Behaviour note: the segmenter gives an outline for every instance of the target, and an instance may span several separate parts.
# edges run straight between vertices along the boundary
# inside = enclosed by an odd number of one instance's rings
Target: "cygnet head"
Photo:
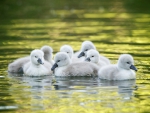
[[[40,49],[36,49],[32,51],[30,55],[30,59],[32,63],[32,64],[36,65],[45,64],[43,63],[44,57],[43,59],[44,54],[43,51],[39,50]]]
[[[44,53],[44,59],[47,61],[51,61],[53,56],[53,50],[50,46],[44,45],[44,47],[43,45],[41,49]]]
[[[60,52],[56,53],[54,60],[55,62],[56,63],[52,66],[51,70],[53,71],[56,69],[54,68],[66,66],[70,64],[71,62],[71,60],[68,54],[64,52]]]
[[[118,62],[118,66],[125,69],[129,70],[130,69],[137,71],[137,69],[134,65],[134,61],[132,56],[128,54],[122,54],[119,58]]]
[[[78,58],[83,57],[81,56],[86,56],[87,51],[91,49],[96,49],[95,45],[90,41],[84,41],[81,46],[81,52],[78,56]]]
[[[72,58],[73,52],[73,50],[71,46],[67,45],[64,45],[60,48],[60,52],[65,52],[70,56],[68,57]]]
[[[88,51],[87,50],[87,55],[85,60],[93,63],[98,63],[99,61],[99,52],[96,50],[92,49]]]

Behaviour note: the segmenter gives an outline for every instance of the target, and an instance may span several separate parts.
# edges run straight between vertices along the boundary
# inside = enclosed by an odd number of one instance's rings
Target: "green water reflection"
[[[57,113],[86,113],[105,112],[119,113],[123,112],[127,113],[148,112],[150,111],[149,105],[150,101],[150,67],[150,23],[150,2],[147,0],[96,0],[92,1],[80,0],[73,1],[67,0],[46,0],[38,1],[32,0],[28,1],[18,0],[2,0],[0,3],[0,78],[0,110],[3,112],[18,113],[22,112]],[[93,42],[100,54],[104,55],[110,59],[114,64],[121,53],[127,53],[132,54],[135,60],[135,64],[138,69],[136,81],[113,82],[101,81],[96,78],[69,78],[39,77],[41,78],[24,77],[16,75],[9,75],[6,71],[9,63],[18,58],[29,55],[30,51],[36,48],[40,48],[44,45],[50,45],[54,50],[55,54],[63,44],[69,44],[73,47],[74,51],[79,51],[81,44],[85,40],[89,40]]]

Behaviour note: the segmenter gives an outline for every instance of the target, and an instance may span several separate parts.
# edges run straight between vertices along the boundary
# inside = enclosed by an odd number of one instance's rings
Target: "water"
[[[67,0],[59,1],[43,0],[38,2],[33,0],[28,1],[18,0],[10,1],[6,0],[0,2],[0,64],[1,62],[0,71],[0,112],[20,113],[21,112],[58,113],[91,113],[99,112],[126,113],[150,112],[150,96],[150,62],[149,64],[150,56],[150,8],[149,1],[135,0],[97,0],[91,1],[79,0],[73,1]],[[18,58],[29,55],[31,50],[36,48],[40,48],[44,45],[49,45],[54,49],[54,53],[56,53],[62,45],[67,44],[71,45],[75,51],[79,51],[82,41],[89,40],[93,42],[101,54],[109,58],[115,64],[120,54],[127,53],[131,54],[134,57],[135,65],[138,69],[136,80],[122,81],[106,81],[91,77],[73,77],[65,78],[44,76],[46,77],[30,77],[18,75],[14,75],[7,73],[7,67],[9,63]]]

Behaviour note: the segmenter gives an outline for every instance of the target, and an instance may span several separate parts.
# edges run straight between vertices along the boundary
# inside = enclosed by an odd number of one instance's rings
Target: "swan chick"
[[[118,63],[113,65],[113,64],[108,65],[103,67],[99,70],[98,75],[100,79],[115,80],[123,80],[136,79],[136,75],[135,71],[137,71],[137,69],[134,65],[134,61],[132,56],[128,54],[124,54],[120,55],[118,62]]]
[[[78,56],[78,58],[85,56],[86,56],[87,51],[91,49],[95,49],[96,51],[96,48],[94,44],[90,41],[84,41],[81,46],[81,51]]]
[[[49,62],[53,65],[54,64],[54,60],[52,59],[53,57],[53,49],[49,46],[47,45],[45,45],[41,47],[41,49],[44,53],[44,59]]]
[[[8,65],[8,72],[13,73],[23,73],[22,66],[26,63],[30,61],[30,57],[28,56],[20,58],[17,59],[13,62]]]
[[[70,45],[63,45],[62,47],[61,45],[60,52],[66,52],[69,56],[72,62],[72,63],[81,62],[82,60],[77,58],[74,54],[73,49]]]
[[[55,56],[54,60],[55,62],[55,63],[51,69],[53,71],[54,71],[55,76],[86,76],[97,75],[98,70],[98,66],[93,63],[88,62],[84,62],[74,63],[71,64],[71,60],[68,54],[64,52],[58,52]]]
[[[73,56],[73,52],[74,54],[73,49],[70,45],[63,45],[62,47],[61,45],[60,52],[66,52],[69,56],[71,59]]]
[[[44,56],[44,55],[43,51],[39,50],[40,49],[36,49],[32,51],[30,55],[30,61],[23,66],[23,70],[25,75],[32,76],[37,76],[50,75],[51,73],[50,69],[46,68],[43,64],[45,63]]]
[[[8,65],[8,72],[13,73],[23,73],[22,66],[23,68],[23,64],[24,65],[30,61],[30,56],[26,56],[26,57],[19,58],[14,61]],[[44,53],[44,59],[50,63],[52,66],[54,63],[54,61],[52,59],[53,53],[52,55],[53,49],[49,46],[45,45],[41,47],[41,49]]]
[[[91,62],[97,64],[100,68],[107,65],[107,64],[104,60],[100,59],[100,56],[98,51],[93,49],[92,49],[88,51],[87,50],[87,55],[85,59],[85,61]]]

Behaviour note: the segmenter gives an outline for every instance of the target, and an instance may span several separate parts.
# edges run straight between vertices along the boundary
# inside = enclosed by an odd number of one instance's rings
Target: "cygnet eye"
[[[87,51],[88,51],[88,49],[84,50]]]
[[[37,56],[34,57],[37,58]]]
[[[128,64],[130,64],[130,62],[125,62]]]
[[[93,55],[92,57],[94,57]]]
[[[67,53],[69,53],[68,51]]]
[[[60,60],[57,60],[57,62],[60,62]]]

